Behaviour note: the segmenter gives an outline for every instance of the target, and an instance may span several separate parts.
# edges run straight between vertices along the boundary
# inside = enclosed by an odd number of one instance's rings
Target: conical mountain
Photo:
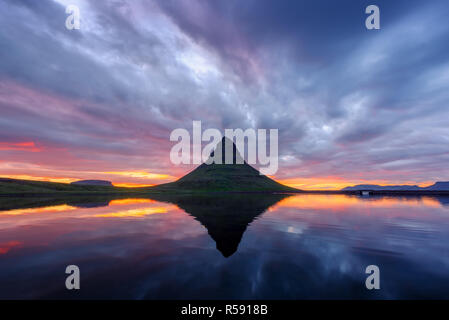
[[[222,164],[214,163],[208,164],[211,159],[201,165],[191,172],[174,182],[160,186],[161,189],[175,189],[180,191],[217,192],[223,191],[224,192],[297,192],[298,190],[281,184],[266,176],[259,173],[259,171],[252,167],[243,160],[234,143],[230,140],[224,137],[209,157],[215,157],[219,159],[220,155],[216,153],[221,151]],[[232,164],[225,164],[225,149],[231,150],[230,146],[232,146]]]

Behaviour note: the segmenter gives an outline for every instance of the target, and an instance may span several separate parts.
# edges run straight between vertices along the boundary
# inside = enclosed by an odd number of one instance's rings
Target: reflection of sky
[[[80,208],[61,206],[0,212],[0,298],[74,297],[121,298],[423,298],[430,297],[449,298],[449,209],[432,199],[380,198],[361,199],[356,197],[312,195],[299,195],[283,200],[252,222],[245,233],[236,253],[227,259],[222,256],[202,225],[174,205],[155,201],[133,200],[112,201],[108,207]],[[64,290],[65,266],[75,264],[81,268],[81,290],[75,293]],[[374,292],[364,289],[365,267],[371,264],[379,265],[381,272],[381,290]],[[149,214],[128,214],[138,212]]]

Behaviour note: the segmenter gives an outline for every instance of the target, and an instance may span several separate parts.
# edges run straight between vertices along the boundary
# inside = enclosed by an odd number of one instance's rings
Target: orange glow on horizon
[[[419,183],[409,181],[393,183],[391,181],[381,180],[360,180],[356,181],[352,180],[345,180],[339,177],[323,177],[321,178],[298,178],[282,179],[276,180],[285,185],[296,188],[304,190],[340,190],[346,187],[351,186],[362,184],[370,184],[383,186],[394,185],[417,185],[421,187],[425,187],[434,184],[430,181]]]

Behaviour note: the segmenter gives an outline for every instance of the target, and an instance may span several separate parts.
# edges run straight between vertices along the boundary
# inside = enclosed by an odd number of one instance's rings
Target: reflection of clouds
[[[449,257],[444,254],[448,249],[449,231],[446,209],[398,200],[411,205],[390,207],[376,206],[375,202],[359,200],[342,211],[326,210],[321,207],[306,207],[275,206],[257,219],[248,227],[236,253],[225,260],[202,225],[192,217],[175,206],[159,202],[123,201],[113,206],[87,209],[81,208],[65,212],[42,214],[48,218],[40,220],[29,220],[38,214],[0,217],[0,221],[13,218],[23,220],[23,224],[10,224],[0,232],[0,245],[15,241],[22,243],[10,249],[0,260],[0,296],[65,297],[66,292],[60,288],[60,281],[54,270],[76,262],[84,273],[89,290],[80,291],[80,297],[151,298],[253,298],[388,298],[421,296],[426,297],[443,297],[449,295]],[[96,215],[151,209],[157,211],[161,208],[168,210],[163,214],[154,214],[137,219],[99,219]],[[381,272],[381,290],[373,293],[365,289],[365,267],[371,264],[379,265]],[[33,272],[21,272],[31,265],[36,267]],[[43,289],[39,284],[45,281],[50,285]],[[116,285],[111,285],[111,278],[117,279]],[[329,200],[331,204],[341,200]]]
[[[167,208],[163,207],[154,207],[152,208],[132,209],[118,212],[114,212],[95,215],[93,216],[95,217],[108,218],[127,218],[136,217],[134,218],[149,216],[147,215],[166,213],[168,212]]]
[[[9,216],[22,215],[40,213],[49,213],[64,212],[72,210],[73,210],[77,209],[73,207],[68,205],[57,205],[59,206],[55,206],[40,208],[18,209],[7,210],[3,211],[0,211],[0,217],[3,216]]]

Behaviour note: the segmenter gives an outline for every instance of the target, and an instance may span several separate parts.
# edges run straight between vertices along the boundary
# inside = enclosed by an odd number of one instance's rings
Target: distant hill
[[[109,181],[101,180],[79,180],[81,181],[72,182],[71,185],[83,185],[100,186],[111,186],[112,188],[113,184]]]
[[[357,185],[343,188],[342,190],[345,191],[354,191],[365,190],[382,191],[386,190],[391,191],[415,191],[420,190],[422,189],[418,186],[414,185],[396,185],[386,186],[367,184],[366,185],[362,184],[361,185]]]
[[[86,185],[75,185],[71,184],[42,181],[21,180],[5,178],[0,178],[0,194],[40,194],[47,193],[45,194],[62,193],[91,193],[100,192],[104,193],[117,192],[123,192],[124,188],[119,188],[108,186]]]
[[[423,188],[424,190],[439,191],[449,191],[449,182],[436,182],[436,183],[428,187]]]
[[[259,171],[249,165],[244,160],[242,164],[237,164],[237,159],[242,159],[234,143],[232,142],[233,149],[233,164],[217,164],[215,163],[209,164],[204,163],[191,172],[174,182],[153,187],[158,190],[177,190],[185,192],[193,191],[194,192],[220,191],[227,192],[298,192],[299,190],[281,184],[266,176],[259,173]],[[224,137],[210,156],[213,157],[215,152],[220,147],[222,151],[222,163],[224,163],[225,157],[225,142],[227,138]]]
[[[365,185],[364,184],[347,187],[342,189],[342,191],[359,191],[363,190],[382,191],[449,191],[449,182],[437,182],[433,185],[428,187],[421,187],[414,185],[392,185],[388,186],[374,185],[369,184]]]

